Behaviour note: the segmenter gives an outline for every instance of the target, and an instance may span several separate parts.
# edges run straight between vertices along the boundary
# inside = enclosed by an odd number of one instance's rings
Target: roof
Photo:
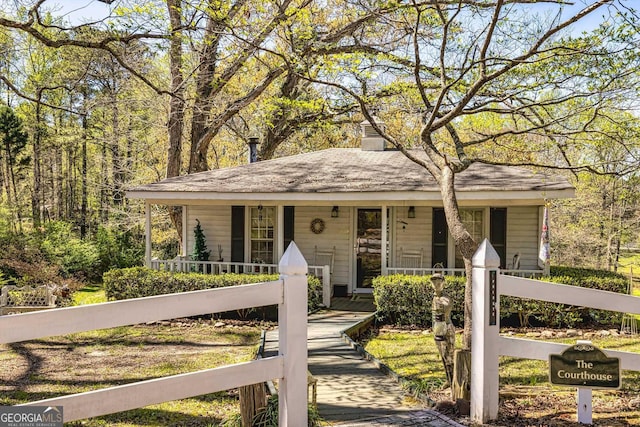
[[[439,189],[435,181],[424,168],[410,160],[398,150],[374,151],[363,151],[359,149],[335,148],[253,163],[240,166],[214,170],[166,179],[155,183],[138,186],[128,192],[130,197],[147,199],[200,198],[223,199],[225,194],[235,196],[228,199],[251,198],[250,194],[270,195],[280,195],[287,199],[286,194],[307,195],[308,197],[332,194],[336,196],[358,193],[417,193],[435,193],[439,199]],[[456,175],[456,191],[460,193],[469,192],[528,192],[562,194],[566,197],[573,195],[573,188],[564,177],[515,167],[490,165],[475,163],[466,170]],[[425,158],[425,153],[416,149],[412,154]]]

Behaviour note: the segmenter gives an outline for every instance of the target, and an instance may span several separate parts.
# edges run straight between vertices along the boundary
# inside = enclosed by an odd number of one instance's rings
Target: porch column
[[[186,256],[187,254],[187,242],[188,234],[187,230],[188,206],[184,205],[182,207],[182,243],[181,254],[179,255]]]
[[[388,235],[387,230],[388,226],[387,207],[386,205],[382,205],[381,209],[382,223],[381,225],[382,229],[381,259],[381,274],[387,276],[387,245]]]
[[[145,263],[146,267],[151,268],[151,253],[152,237],[151,232],[152,234],[151,223],[151,204],[147,201],[145,201]]]
[[[286,248],[284,248],[284,205],[277,205],[276,210],[276,222],[277,238],[276,243],[277,249],[277,253],[276,255],[277,259],[281,259]]]

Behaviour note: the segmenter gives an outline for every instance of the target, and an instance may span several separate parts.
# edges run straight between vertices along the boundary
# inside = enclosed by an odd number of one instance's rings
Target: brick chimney
[[[361,150],[366,151],[384,151],[386,141],[382,137],[373,127],[371,123],[367,119],[360,124],[362,132],[361,145]],[[373,120],[378,126],[384,130],[385,123],[375,116],[372,116]]]

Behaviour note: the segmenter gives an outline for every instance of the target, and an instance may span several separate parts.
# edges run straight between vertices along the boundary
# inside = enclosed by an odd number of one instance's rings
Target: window
[[[460,216],[463,223],[475,241],[479,244],[483,239],[484,235],[483,230],[483,219],[484,209],[460,209]],[[456,246],[455,255],[455,268],[464,268],[464,262],[461,253]]]
[[[257,207],[251,207],[250,233],[251,241],[251,262],[256,263],[265,263],[270,264],[274,262],[274,237],[275,207],[267,207],[259,206]]]

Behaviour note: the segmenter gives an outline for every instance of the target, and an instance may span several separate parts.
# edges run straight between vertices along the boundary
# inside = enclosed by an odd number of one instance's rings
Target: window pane
[[[274,258],[273,247],[274,247],[275,209],[274,207],[251,207],[251,262],[258,263],[274,263]]]

